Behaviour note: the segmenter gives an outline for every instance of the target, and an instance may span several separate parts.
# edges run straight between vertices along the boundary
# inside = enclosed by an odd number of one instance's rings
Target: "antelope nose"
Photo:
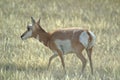
[[[22,41],[24,39],[22,37],[24,36],[21,36]]]

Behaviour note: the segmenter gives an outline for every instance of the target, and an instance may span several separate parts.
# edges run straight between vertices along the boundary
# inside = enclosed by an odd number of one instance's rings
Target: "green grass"
[[[4,0],[0,0],[0,80],[120,80],[120,35],[119,37],[120,31],[120,1],[118,0],[58,0]],[[20,37],[21,35],[26,29],[27,24],[31,22],[30,17],[32,16],[37,20],[40,16],[41,18],[41,24],[44,29],[49,32],[51,32],[55,30],[60,28],[73,27],[77,27],[90,29],[92,31],[96,34],[97,38],[96,44],[94,48],[92,57],[93,61],[94,69],[94,75],[91,75],[90,70],[89,64],[86,66],[84,74],[80,77],[80,72],[82,64],[81,63],[79,59],[74,54],[66,55],[65,56],[65,61],[67,74],[64,74],[62,66],[60,61],[58,57],[54,59],[49,69],[50,70],[47,70],[47,66],[49,58],[53,53],[47,48],[41,44],[41,43],[34,39],[30,39],[25,41],[22,41]],[[83,53],[87,59],[86,52],[84,51]]]

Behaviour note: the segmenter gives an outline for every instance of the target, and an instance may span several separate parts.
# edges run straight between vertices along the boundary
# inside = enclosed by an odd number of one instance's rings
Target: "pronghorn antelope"
[[[95,38],[96,38],[94,34],[93,33],[93,32],[87,30],[75,28],[72,29],[68,28],[70,29],[65,29],[57,30],[52,33],[49,33],[44,30],[40,25],[40,19],[36,22],[33,18],[32,16],[31,18],[32,24],[29,24],[27,27],[27,31],[22,34],[21,38],[24,40],[28,38],[31,38],[32,37],[37,39],[44,44],[44,45],[52,50],[54,54],[49,58],[48,69],[50,65],[52,60],[56,57],[59,56],[61,60],[62,64],[62,65],[65,71],[65,65],[63,55],[69,53],[75,53],[77,56],[82,62],[82,67],[81,72],[82,74],[86,65],[86,61],[87,61],[85,57],[83,56],[82,52],[84,49],[88,52],[87,53],[90,63],[91,72],[93,75],[93,69],[91,56],[92,54],[92,50],[95,43]]]

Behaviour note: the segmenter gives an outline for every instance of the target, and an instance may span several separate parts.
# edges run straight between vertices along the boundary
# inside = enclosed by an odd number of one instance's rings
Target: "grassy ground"
[[[0,80],[120,80],[120,35],[119,37],[120,31],[120,1],[118,0],[58,0],[4,0],[0,0]],[[53,53],[51,51],[36,40],[35,39],[31,39],[24,41],[20,40],[20,35],[25,31],[27,23],[31,23],[30,17],[32,16],[37,20],[40,16],[41,18],[41,24],[45,30],[50,31],[51,31],[55,30],[59,28],[72,27],[77,27],[86,28],[91,30],[96,34],[97,38],[96,45],[94,49],[92,58],[93,58],[94,71],[94,75],[91,75],[90,70],[89,64],[87,64],[85,71],[85,72],[81,77],[80,75],[81,65],[82,67],[80,60],[73,54],[64,56],[65,60],[67,74],[64,74],[61,63],[59,59],[59,58],[54,59],[51,65],[49,70],[46,69],[47,67],[48,62],[49,58]],[[86,55],[86,54],[85,50],[83,53],[86,57],[88,59]]]

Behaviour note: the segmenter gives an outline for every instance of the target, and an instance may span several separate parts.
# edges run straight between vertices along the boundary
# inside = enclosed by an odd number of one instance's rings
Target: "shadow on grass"
[[[38,66],[33,66],[29,65],[25,66],[26,65],[17,66],[19,65],[8,63],[6,64],[2,63],[4,64],[0,64],[0,70],[3,69],[1,70],[10,71],[35,71],[42,72],[47,70],[46,65]]]

